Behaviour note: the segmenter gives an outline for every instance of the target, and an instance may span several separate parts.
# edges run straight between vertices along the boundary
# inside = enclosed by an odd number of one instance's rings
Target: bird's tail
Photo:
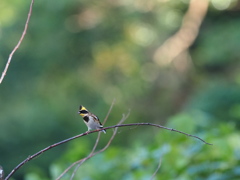
[[[106,130],[102,130],[103,133],[106,134]]]

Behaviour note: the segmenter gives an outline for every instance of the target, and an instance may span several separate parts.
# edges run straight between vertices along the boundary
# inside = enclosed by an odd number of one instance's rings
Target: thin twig
[[[32,7],[33,7],[34,0],[31,1],[31,2],[29,11],[27,19],[25,25],[24,30],[21,37],[20,38],[20,39],[17,44],[14,48],[10,54],[4,70],[2,73],[0,80],[0,84],[1,84],[6,74],[11,61],[12,57],[15,52],[19,47],[22,42],[22,40],[23,40],[28,28],[28,26],[30,19],[32,11]]]
[[[130,124],[120,124],[112,126],[102,128],[102,129],[95,130],[88,132],[82,133],[78,135],[72,137],[59,142],[51,145],[47,147],[32,155],[31,155],[14,168],[10,173],[5,179],[6,180],[8,180],[16,171],[17,170],[21,167],[26,163],[31,160],[35,158],[46,151],[47,151],[53,148],[70,141],[87,135],[90,134],[98,132],[102,130],[110,129],[119,127],[136,126],[152,126],[164,129],[171,131],[174,131],[185,135],[188,136],[198,139],[204,143],[208,145],[214,145],[209,143],[208,143],[202,139],[197,136],[196,136],[189,134],[170,128],[165,127],[157,124],[147,123],[132,123]]]
[[[197,136],[196,136],[189,134],[186,133],[172,128],[168,128],[157,124],[149,123],[133,123],[131,124],[124,124],[111,126],[103,128],[101,130],[105,129],[105,130],[108,129],[119,127],[132,126],[152,126],[164,129],[171,131],[174,131],[185,135],[188,136],[199,139],[199,140],[208,145],[214,145],[209,143],[208,143],[202,139]],[[101,131],[99,130],[95,130],[88,133],[93,133],[99,131]]]
[[[111,112],[116,100],[114,99],[116,98],[114,98],[111,105],[105,118],[103,122],[103,126],[104,125],[108,118],[110,114],[110,112]]]
[[[160,156],[159,162],[157,168],[151,177],[150,180],[153,180],[161,166],[162,158]]]

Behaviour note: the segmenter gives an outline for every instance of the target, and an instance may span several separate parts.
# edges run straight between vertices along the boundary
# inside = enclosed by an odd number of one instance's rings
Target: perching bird
[[[87,110],[84,106],[80,105],[79,110],[79,112],[78,112],[83,118],[84,122],[87,126],[88,127],[88,131],[86,132],[89,132],[91,130],[98,129],[102,129],[103,127],[98,117],[92,113]],[[106,133],[105,129],[104,131],[103,129],[102,132]]]

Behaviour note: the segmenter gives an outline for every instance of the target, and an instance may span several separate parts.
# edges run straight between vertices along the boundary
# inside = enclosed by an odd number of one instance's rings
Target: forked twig
[[[110,112],[111,112],[116,100],[114,99],[116,98],[114,98],[111,105],[105,118],[103,122],[103,126],[105,124],[110,114]]]
[[[28,26],[32,12],[32,8],[33,6],[34,0],[31,1],[31,2],[29,11],[27,19],[25,25],[24,30],[20,38],[20,39],[17,44],[14,48],[10,54],[7,62],[3,72],[2,73],[0,80],[0,84],[1,84],[6,74],[11,61],[12,57],[15,52],[19,47],[22,42],[22,40],[23,40],[28,28]]]

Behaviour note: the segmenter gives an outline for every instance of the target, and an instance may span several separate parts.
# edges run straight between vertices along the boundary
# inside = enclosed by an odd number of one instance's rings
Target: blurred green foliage
[[[177,59],[162,66],[153,61],[153,55],[160,45],[178,30],[189,5],[189,0],[156,0],[144,1],[118,0],[114,1],[106,0],[67,0],[51,1],[44,0],[35,2],[28,31],[22,44],[14,55],[6,76],[0,88],[0,106],[1,110],[0,133],[0,164],[7,174],[19,163],[28,156],[53,143],[88,130],[77,113],[79,104],[83,104],[103,120],[113,99],[117,99],[106,125],[113,125],[121,119],[122,114],[131,109],[131,114],[125,123],[136,122],[151,122],[168,126],[189,133],[199,135],[215,146],[208,146],[180,134],[144,127],[119,129],[119,133],[108,150],[86,162],[76,174],[76,179],[149,179],[155,170],[161,157],[161,166],[156,179],[206,179],[210,180],[221,179],[239,179],[239,140],[240,96],[239,30],[239,0],[212,0],[196,40],[189,50],[189,59],[182,62],[190,62],[186,65]],[[25,180],[50,179],[56,177],[71,163],[87,155],[95,141],[96,135],[91,135],[53,149],[27,164],[14,175],[14,179]],[[30,1],[2,0],[0,4],[0,69],[3,70],[9,55],[22,33],[27,15]],[[102,137],[101,145],[106,144],[111,130],[107,135]],[[185,69],[180,68],[185,65]]]

